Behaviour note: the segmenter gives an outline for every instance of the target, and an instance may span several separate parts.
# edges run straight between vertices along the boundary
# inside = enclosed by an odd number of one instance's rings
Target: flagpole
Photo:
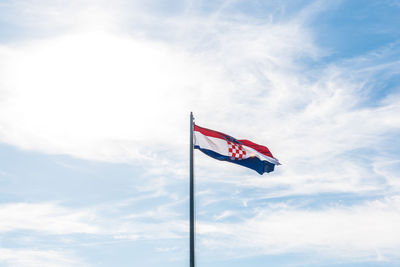
[[[193,152],[194,148],[193,143],[193,128],[194,128],[193,124],[194,120],[192,112],[190,114],[190,267],[195,267],[195,247],[194,243],[195,231],[194,225],[195,225],[194,219],[195,221],[194,214],[194,181],[193,160]]]

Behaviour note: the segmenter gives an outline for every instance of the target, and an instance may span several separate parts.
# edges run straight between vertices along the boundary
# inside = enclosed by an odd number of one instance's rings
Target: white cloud
[[[88,265],[68,253],[58,251],[54,250],[40,250],[18,249],[8,249],[0,248],[0,262],[6,263],[9,267],[50,267],[57,266],[61,267],[84,266],[88,266]]]
[[[397,60],[390,57],[397,49],[387,49],[358,58],[315,67],[304,63],[304,59],[316,61],[327,53],[314,45],[312,32],[305,24],[306,18],[323,7],[313,5],[291,21],[256,21],[243,15],[228,18],[218,13],[209,17],[165,16],[161,17],[129,9],[133,19],[128,20],[123,11],[124,4],[108,12],[103,4],[90,5],[78,12],[74,3],[66,8],[61,4],[51,5],[46,1],[38,1],[43,5],[50,5],[48,9],[33,7],[34,1],[25,1],[34,16],[29,18],[42,24],[32,26],[43,30],[50,20],[56,24],[52,30],[64,28],[56,34],[19,43],[10,43],[0,47],[0,141],[26,149],[56,154],[67,154],[79,158],[112,162],[140,162],[145,165],[155,162],[159,165],[148,173],[154,176],[173,171],[174,177],[186,175],[189,111],[193,110],[199,124],[268,145],[283,164],[271,175],[258,178],[239,167],[218,162],[196,153],[196,171],[200,183],[233,183],[239,186],[266,189],[261,198],[332,192],[390,195],[399,193],[398,162],[392,154],[383,154],[388,136],[398,133],[400,122],[399,94],[395,91],[377,101],[369,99],[370,89],[374,91],[377,77],[396,75]],[[261,212],[255,217],[239,223],[201,223],[198,228],[204,243],[212,248],[231,244],[263,254],[283,253],[297,251],[314,251],[335,256],[377,258],[398,258],[399,242],[399,199],[389,197],[386,201],[371,202],[364,205],[307,211],[283,206],[281,211]],[[158,239],[181,238],[187,229],[187,223],[176,218],[176,214],[162,209],[104,220],[94,225],[90,214],[58,207],[51,204],[21,204],[0,205],[0,231],[24,229],[56,234],[89,233],[112,236],[118,239]],[[234,213],[226,212],[215,216],[223,222]],[[155,195],[165,194],[162,185]],[[155,215],[159,221],[145,221]],[[30,20],[19,20],[24,25]],[[370,100],[374,105],[364,104]]]
[[[275,182],[284,184],[309,182],[313,188],[307,188],[308,192],[323,191],[367,191],[371,189],[359,182],[367,172],[365,163],[349,162],[345,154],[358,149],[379,148],[387,133],[398,130],[400,110],[396,96],[371,107],[363,107],[361,102],[365,100],[365,77],[370,80],[383,70],[393,74],[393,60],[386,54],[394,52],[388,49],[360,58],[316,68],[301,63],[304,58],[316,60],[325,54],[313,42],[312,32],[306,25],[307,18],[325,8],[318,3],[311,5],[288,21],[259,21],[241,15],[228,18],[218,13],[207,19],[198,14],[188,18],[185,14],[162,17],[166,20],[161,25],[152,12],[141,12],[147,8],[136,4],[129,6],[134,15],[131,22],[124,17],[126,4],[121,2],[108,11],[106,4],[87,1],[87,7],[97,7],[89,14],[108,14],[111,18],[93,18],[93,22],[102,21],[113,27],[91,27],[77,19],[75,25],[57,35],[0,47],[0,140],[19,147],[57,154],[66,154],[85,159],[119,162],[141,161],[144,165],[156,161],[159,167],[151,170],[152,174],[169,171],[181,177],[187,165],[180,162],[187,151],[188,113],[193,110],[199,124],[268,145],[282,162],[282,173]],[[74,4],[66,7],[61,2],[51,5],[46,1],[38,1],[42,5],[60,11],[60,20],[78,7]],[[199,168],[221,166],[203,159],[199,155],[197,162]],[[118,12],[123,20],[112,20]],[[132,25],[132,30],[128,32],[124,25]],[[32,9],[34,14],[40,15],[40,10]],[[90,13],[78,13],[84,18]],[[315,182],[323,178],[324,185]],[[30,0],[25,5],[33,5]]]
[[[69,266],[78,265],[76,259],[67,253],[66,249],[74,249],[86,246],[95,246],[99,244],[113,244],[121,242],[141,240],[154,240],[181,239],[186,237],[189,228],[186,220],[180,219],[181,214],[172,211],[172,207],[182,200],[148,209],[144,212],[132,211],[126,208],[127,202],[115,203],[108,205],[99,205],[89,208],[74,209],[51,203],[13,203],[0,205],[0,233],[2,238],[11,240],[10,244],[18,245],[18,249],[4,247],[0,248],[0,260],[8,263],[12,266]],[[11,234],[23,233],[23,238],[15,238]],[[61,250],[47,250],[56,246]]]
[[[94,225],[91,224],[95,221],[95,215],[89,211],[75,210],[70,209],[51,203],[11,203],[0,205],[0,232],[5,232],[21,230],[30,230],[45,233],[62,235],[62,234],[85,233],[96,233],[99,229]]]
[[[400,222],[400,200],[397,196],[377,201],[372,201],[352,206],[338,206],[321,209],[303,209],[289,205],[280,205],[278,209],[271,208],[261,210],[256,216],[237,223],[215,223],[199,222],[198,229],[200,244],[210,250],[209,253],[218,247],[218,252],[225,251],[231,253],[240,250],[236,255],[240,257],[263,254],[298,253],[311,253],[316,257],[328,257],[333,259],[368,260],[378,260],[385,258],[389,260],[400,260],[400,232],[398,226]],[[380,259],[376,259],[379,250]]]
[[[41,235],[60,235],[83,234],[114,236],[119,238],[135,236],[135,239],[153,239],[176,238],[186,231],[186,227],[181,227],[187,223],[176,219],[179,214],[173,212],[170,206],[176,205],[176,201],[143,212],[127,213],[122,213],[120,209],[124,207],[117,203],[110,205],[100,205],[87,209],[74,209],[51,203],[13,203],[0,205],[0,233],[4,233],[23,230],[33,231]],[[121,203],[126,205],[126,202]]]
[[[73,29],[81,28],[112,29],[119,21],[121,10],[125,7],[136,6],[135,1],[113,1],[113,5],[106,1],[99,0],[97,1],[87,0],[71,1],[55,0],[51,1],[47,0],[23,0],[21,1],[3,1],[0,5],[2,11],[0,15],[3,21],[7,22],[11,26],[17,26],[20,33],[24,35],[23,39],[31,37],[53,35],[62,32],[67,32]]]
[[[0,138],[5,142],[25,148],[39,150],[51,153],[63,153],[87,159],[114,161],[127,161],[131,159],[154,157],[154,147],[177,145],[186,143],[187,116],[190,109],[203,118],[215,117],[223,120],[231,112],[239,113],[248,109],[248,102],[253,102],[265,89],[257,76],[252,71],[265,72],[277,67],[289,67],[292,56],[314,53],[312,45],[307,39],[307,32],[299,25],[247,24],[219,21],[205,23],[197,18],[184,24],[181,18],[167,21],[166,28],[158,31],[174,32],[179,27],[181,41],[166,42],[154,41],[141,37],[129,37],[123,34],[103,30],[76,30],[71,33],[12,46],[3,47],[0,52],[2,64],[0,69],[2,98],[0,123],[1,127]]]

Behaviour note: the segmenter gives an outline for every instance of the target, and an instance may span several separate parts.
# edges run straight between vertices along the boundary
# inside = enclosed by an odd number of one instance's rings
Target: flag
[[[194,124],[193,128],[194,134],[194,148],[198,149],[207,155],[216,159],[230,162],[244,166],[254,170],[260,174],[272,172],[274,169],[275,165],[280,165],[279,161],[272,154],[267,147],[254,143],[248,140],[238,140],[226,134],[198,126]]]

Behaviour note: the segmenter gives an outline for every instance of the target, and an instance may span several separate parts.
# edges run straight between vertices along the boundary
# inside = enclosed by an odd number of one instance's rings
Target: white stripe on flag
[[[249,146],[242,145],[242,146],[246,151],[246,158],[251,157],[257,157],[261,159],[261,160],[265,160],[276,165],[280,165],[279,161],[274,158],[269,157],[260,153],[252,148],[248,147]]]
[[[199,147],[203,149],[207,149],[215,152],[224,156],[228,156],[228,146],[226,141],[219,138],[211,137],[204,135],[200,132],[194,131],[194,145],[198,145]]]

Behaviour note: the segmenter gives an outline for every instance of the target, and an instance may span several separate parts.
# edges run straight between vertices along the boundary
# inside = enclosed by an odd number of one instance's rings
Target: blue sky
[[[189,0],[163,1],[92,1],[2,0],[0,4],[0,266],[172,266],[188,266],[188,172],[189,112],[193,111],[199,125],[267,145],[282,164],[272,173],[261,176],[255,172],[235,165],[217,161],[195,151],[197,235],[196,240],[197,266],[215,267],[220,266],[400,266],[400,143],[400,2],[396,0],[368,1],[242,1],[238,0],[198,1]]]

